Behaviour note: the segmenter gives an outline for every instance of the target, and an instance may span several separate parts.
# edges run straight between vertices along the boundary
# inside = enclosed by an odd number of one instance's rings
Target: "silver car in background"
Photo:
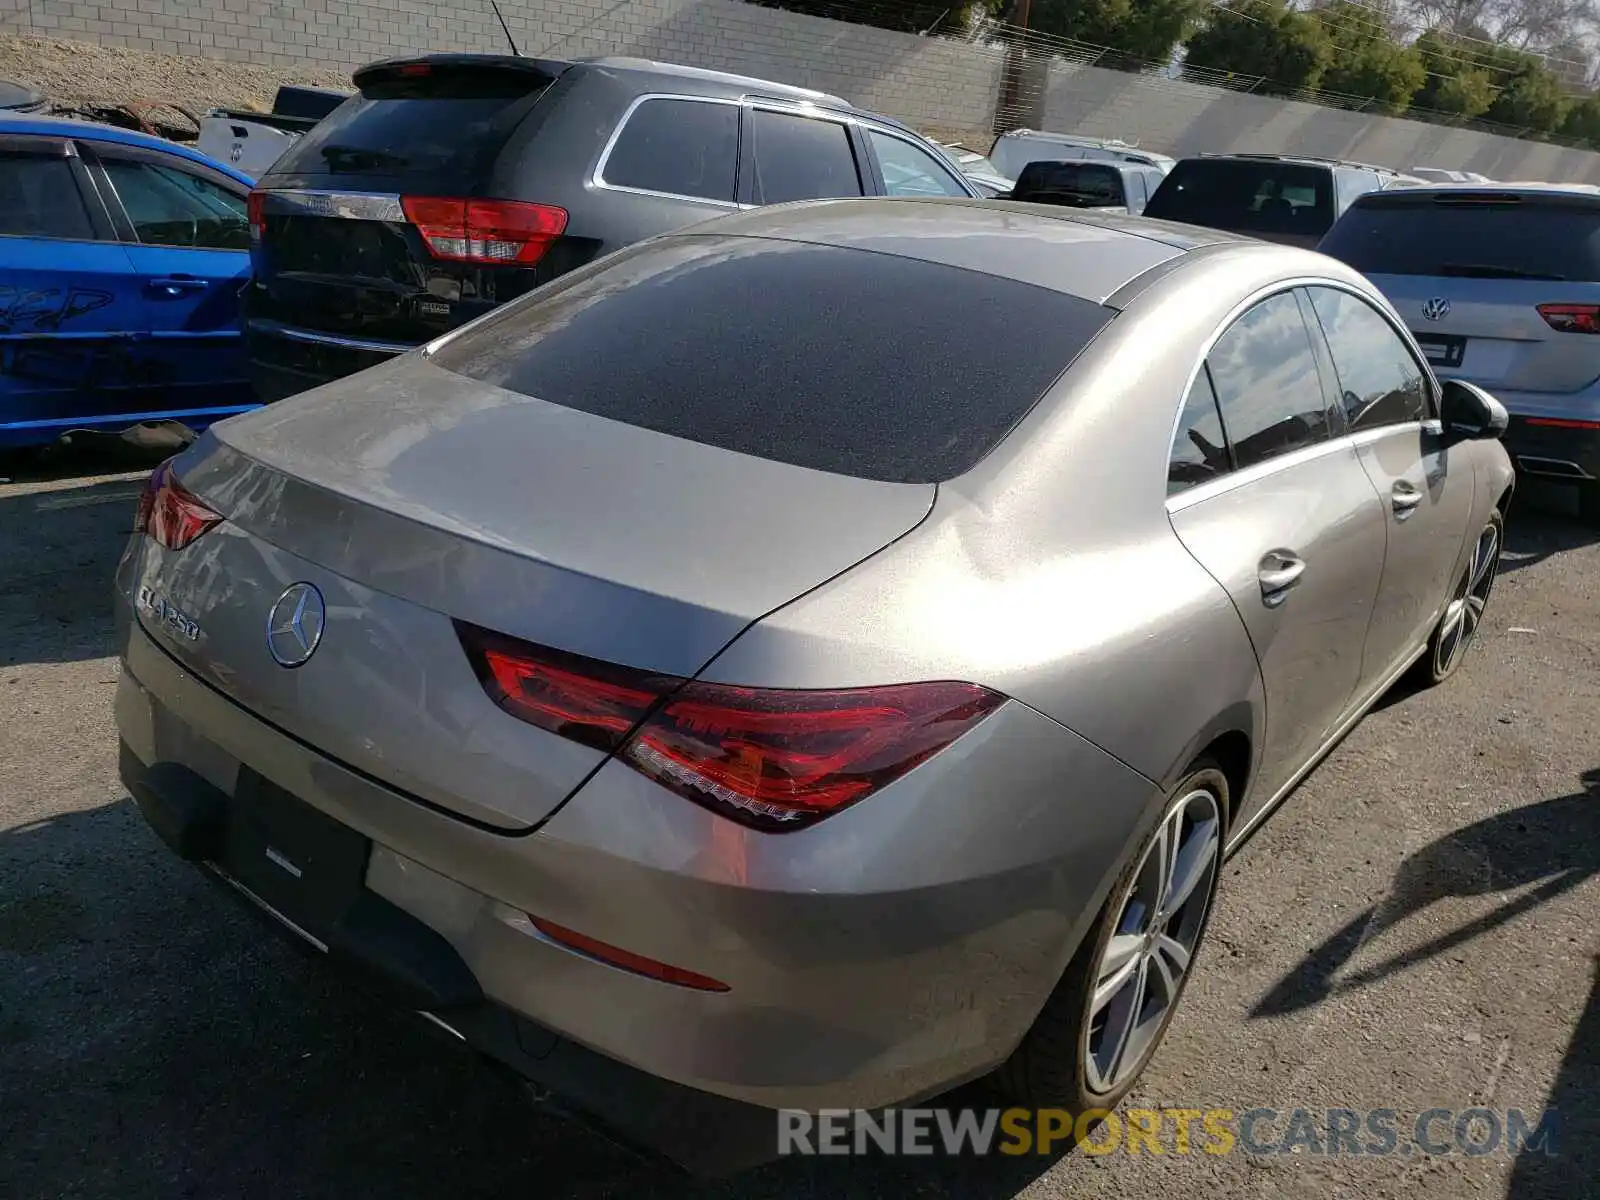
[[[1456,184],[1363,195],[1328,233],[1318,248],[1366,274],[1407,322],[1438,376],[1468,379],[1493,391],[1511,413],[1506,445],[1521,473],[1575,487],[1585,519],[1600,525],[1600,188],[1588,184]]]
[[[222,423],[154,476],[118,574],[122,776],[151,824],[175,851],[300,938],[447,1032],[698,1171],[729,1170],[775,1153],[775,1108],[877,1107],[913,1101],[987,1074],[1016,1102],[1083,1110],[1115,1105],[1151,1057],[1193,972],[1223,860],[1403,672],[1438,682],[1460,665],[1492,588],[1513,472],[1497,441],[1504,410],[1471,385],[1438,385],[1404,327],[1370,284],[1330,258],[1210,231],[999,201],[849,200],[747,211],[618,251],[392,363]]]

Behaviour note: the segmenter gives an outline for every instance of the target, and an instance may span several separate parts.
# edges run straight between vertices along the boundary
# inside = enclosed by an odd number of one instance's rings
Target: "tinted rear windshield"
[[[1522,278],[1600,282],[1600,200],[1523,199],[1462,196],[1417,196],[1393,194],[1360,201],[1335,225],[1318,248],[1363,273],[1492,278]]]
[[[364,82],[360,94],[344,103],[297,142],[273,165],[272,174],[324,174],[353,177],[379,177],[453,196],[485,186],[496,157],[534,103],[548,88],[553,78],[537,71],[447,67],[416,76],[388,73]]]
[[[963,473],[995,446],[1114,314],[1091,301],[986,274],[873,252],[758,238],[682,236],[634,247],[512,304],[438,350],[433,362],[463,375],[557,404],[689,440],[808,468],[890,482],[935,483]]]
[[[1334,210],[1332,172],[1325,167],[1276,161],[1206,160],[1182,160],[1171,170],[1145,208],[1144,216],[1243,232],[1321,236],[1333,222]]]
[[[1121,173],[1117,168],[1106,164],[1081,161],[1035,162],[1024,168],[1016,183],[1013,198],[1022,201],[1048,202],[1085,207],[1126,205],[1126,197]]]

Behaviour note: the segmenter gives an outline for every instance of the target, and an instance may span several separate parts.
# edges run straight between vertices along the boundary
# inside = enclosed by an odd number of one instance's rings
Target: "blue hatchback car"
[[[249,177],[183,146],[139,133],[78,121],[23,116],[0,118],[0,449],[48,444],[70,430],[120,430],[145,421],[171,420],[199,431],[214,420],[257,406],[248,383],[239,325],[238,294],[250,274]]]

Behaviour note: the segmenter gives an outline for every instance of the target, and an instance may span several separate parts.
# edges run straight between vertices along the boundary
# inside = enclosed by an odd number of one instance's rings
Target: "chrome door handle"
[[[1295,555],[1281,551],[1274,551],[1263,557],[1258,568],[1258,578],[1264,603],[1269,607],[1274,607],[1283,602],[1289,590],[1298,584],[1306,569],[1306,563]]]
[[[1396,483],[1392,489],[1391,498],[1392,507],[1397,516],[1402,519],[1423,503],[1424,494],[1406,482],[1402,481]]]

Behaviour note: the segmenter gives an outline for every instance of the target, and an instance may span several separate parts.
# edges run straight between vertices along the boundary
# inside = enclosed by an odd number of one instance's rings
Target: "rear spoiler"
[[[1600,211],[1600,191],[1570,190],[1557,188],[1539,189],[1511,189],[1489,185],[1436,184],[1425,186],[1412,186],[1365,193],[1354,200],[1353,208],[1385,210],[1461,207],[1508,207]]]
[[[571,66],[571,62],[504,55],[472,54],[437,54],[381,60],[358,68],[352,73],[352,81],[363,93],[375,86],[420,81],[437,76],[447,76],[453,81],[472,76],[489,77],[523,76],[529,86],[547,85]]]

